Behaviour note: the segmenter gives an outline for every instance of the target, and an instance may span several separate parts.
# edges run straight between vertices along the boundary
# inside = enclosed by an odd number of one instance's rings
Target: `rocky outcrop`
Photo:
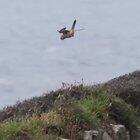
[[[130,135],[128,131],[126,129],[124,125],[115,125],[111,124],[114,134],[114,140],[130,140]]]
[[[93,130],[89,130],[91,131],[85,131],[84,134],[84,140],[99,140],[101,137],[101,135],[99,135],[99,131]]]
[[[113,131],[113,134],[110,136],[107,131],[101,130],[96,131],[96,130],[85,131],[84,136],[84,140],[130,140],[130,136],[128,131],[126,129],[124,125],[114,125],[112,124],[110,125]]]

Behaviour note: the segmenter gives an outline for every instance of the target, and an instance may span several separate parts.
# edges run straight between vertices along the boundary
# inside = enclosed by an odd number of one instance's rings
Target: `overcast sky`
[[[115,77],[135,70],[140,68],[140,1],[138,0],[68,0],[70,1],[63,0],[0,0],[0,106],[2,106],[15,103],[15,101],[40,95],[44,92],[52,90],[61,87],[61,82],[73,83],[75,80],[80,82],[83,77],[85,83],[92,83],[103,82]],[[75,18],[77,21],[76,28],[84,28],[84,31],[77,32],[74,38],[68,39],[61,42],[60,37],[56,30],[66,26],[66,27],[70,28]]]

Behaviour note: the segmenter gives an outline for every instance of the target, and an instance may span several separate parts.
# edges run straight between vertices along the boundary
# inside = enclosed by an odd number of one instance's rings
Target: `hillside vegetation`
[[[55,140],[59,137],[68,138],[72,140],[83,140],[83,134],[85,130],[98,130],[102,129],[107,131],[109,135],[113,135],[112,131],[109,124],[123,124],[130,131],[131,139],[135,139],[135,137],[137,130],[140,125],[140,101],[139,103],[140,95],[140,71],[135,71],[133,73],[116,78],[106,83],[101,84],[97,85],[89,86],[83,84],[75,85],[71,85],[63,84],[63,87],[61,89],[47,93],[40,97],[35,97],[31,99],[22,102],[18,102],[13,106],[8,106],[4,108],[0,111],[0,140]]]

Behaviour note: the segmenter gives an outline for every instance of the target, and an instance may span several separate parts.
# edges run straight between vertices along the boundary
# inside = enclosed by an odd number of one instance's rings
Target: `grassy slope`
[[[130,79],[136,88],[137,85],[136,76],[138,79],[139,73],[135,76],[137,72],[135,72],[122,78],[115,79],[114,85],[112,87],[112,81],[109,82],[102,85],[94,86],[85,86],[81,85],[77,86],[69,86],[51,93],[41,97],[36,97],[26,101],[17,103],[15,106],[9,107],[4,108],[0,113],[0,139],[7,140],[16,140],[24,139],[28,140],[32,139],[49,140],[54,140],[58,136],[74,139],[81,139],[84,130],[95,129],[109,129],[109,123],[119,123],[123,124],[132,132],[140,125],[139,110],[139,105],[133,104],[129,96],[129,100],[124,100],[123,96],[119,96],[123,90],[113,88],[118,86],[117,82],[121,80],[125,86],[123,93],[130,88]],[[126,84],[129,80],[129,85],[126,89]],[[134,91],[138,95],[138,90]],[[131,92],[134,87],[131,86]],[[114,93],[116,94],[109,94]]]

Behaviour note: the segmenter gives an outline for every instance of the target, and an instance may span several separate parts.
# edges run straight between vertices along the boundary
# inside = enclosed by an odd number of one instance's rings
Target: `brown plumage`
[[[66,27],[61,29],[62,30],[57,31],[60,33],[62,33],[62,37],[61,35],[60,39],[63,40],[67,38],[74,37],[75,30],[73,29],[75,29],[76,21],[75,19],[72,26],[73,27],[69,30],[67,30]]]

